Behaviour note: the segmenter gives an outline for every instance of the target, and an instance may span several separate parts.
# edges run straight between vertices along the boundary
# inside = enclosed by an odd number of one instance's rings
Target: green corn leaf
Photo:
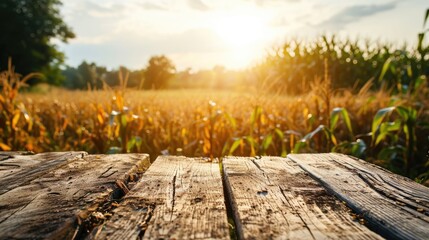
[[[412,65],[407,65],[406,68],[407,66],[406,70],[407,68],[407,75],[410,79],[411,77],[412,79],[413,73],[411,66]]]
[[[262,108],[260,106],[256,106],[253,112],[252,113],[251,117],[250,121],[251,119],[251,124],[255,124],[257,119],[259,118],[262,113]]]
[[[301,149],[307,145],[307,143],[305,142],[300,141],[295,144],[292,154],[293,153],[299,153]]]
[[[359,139],[357,139],[357,141],[352,143],[352,149],[351,154],[354,156],[358,157],[362,157],[367,148],[367,146],[363,140]]]
[[[242,142],[242,140],[243,139],[239,138],[235,140],[232,145],[229,151],[229,155],[233,155],[234,151],[239,147]]]
[[[338,144],[336,138],[334,134],[330,134],[330,138],[332,139],[330,139],[333,144],[336,145]]]
[[[225,156],[228,150],[230,149],[229,142],[226,142],[223,147],[222,150],[222,156]]]
[[[401,106],[396,107],[396,109],[397,112],[401,117],[404,121],[407,121],[410,116],[409,109],[405,107]]]
[[[281,158],[282,157],[286,157],[287,156],[287,152],[286,148],[282,146]]]
[[[341,114],[346,125],[348,129],[352,136],[353,136],[353,132],[349,115],[346,109],[342,108],[334,108],[331,113],[331,117],[330,126],[329,130],[332,132],[336,127],[339,117],[340,113]]]
[[[384,108],[379,110],[374,117],[372,124],[371,132],[372,134],[373,143],[375,143],[376,132],[379,128],[381,123],[386,115],[390,113],[396,109],[396,107],[387,107],[389,108]]]
[[[136,145],[136,138],[134,137],[130,139],[127,143],[126,148],[127,152],[130,152],[132,148]]]
[[[127,117],[126,115],[122,115],[121,118],[121,124],[123,127],[127,126],[128,122]]]
[[[429,18],[429,9],[427,9],[426,12],[423,24],[423,29],[425,27],[427,19]]]
[[[334,108],[331,113],[330,120],[330,129],[332,132],[335,128],[339,119],[339,114],[341,110],[341,108]]]
[[[315,130],[309,133],[303,137],[300,141],[301,142],[306,142],[311,139],[318,133],[323,131],[327,128],[323,125],[319,125]]]
[[[385,148],[384,148],[378,153],[377,158],[383,160],[390,162],[398,153],[398,151],[393,147],[387,147]]]
[[[233,129],[236,129],[237,125],[235,118],[230,115],[231,114],[225,113],[226,118],[231,125]]]
[[[255,156],[256,154],[255,147],[256,149],[257,143],[253,137],[249,136],[248,136],[244,138],[246,139],[245,140],[250,144],[251,150],[251,156]]]
[[[388,58],[384,64],[382,68],[382,70],[380,74],[378,81],[379,80],[380,83],[382,81],[387,71],[390,67],[390,66],[392,59],[390,58]]]
[[[382,149],[377,156],[378,159],[385,160],[389,162],[395,158],[395,157],[404,153],[406,149],[404,147],[400,146],[391,146]]]
[[[392,132],[397,131],[399,130],[401,126],[401,122],[400,121],[396,121],[394,122],[387,122],[381,123],[379,130],[380,130],[378,135],[376,139],[375,145],[378,145],[381,141],[385,139],[385,137],[391,133]]]
[[[410,139],[410,130],[408,126],[409,125],[405,125],[403,129],[406,136],[406,142],[408,143]]]
[[[280,129],[276,128],[275,131],[275,132],[282,141],[284,138],[284,134]]]
[[[271,144],[272,142],[273,136],[272,134],[268,134],[264,139],[262,143],[262,147],[265,152]]]
[[[423,42],[425,34],[424,31],[423,33],[419,33],[418,36],[418,43],[417,50],[420,52],[422,52],[423,48]]]

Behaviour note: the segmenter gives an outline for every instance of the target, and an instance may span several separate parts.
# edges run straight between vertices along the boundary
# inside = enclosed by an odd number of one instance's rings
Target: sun
[[[268,43],[270,30],[269,32],[268,18],[269,18],[256,11],[245,11],[242,9],[241,14],[233,13],[235,14],[224,14],[215,16],[212,20],[211,28],[218,37],[225,45],[228,57],[224,64],[230,67],[237,68],[242,68],[247,66],[258,57],[261,56]]]
[[[264,32],[265,28],[263,19],[260,17],[248,15],[231,15],[227,16],[220,16],[216,18],[213,22],[213,29],[220,38],[223,41],[229,46],[233,48],[246,48],[256,44],[263,40],[265,34]]]

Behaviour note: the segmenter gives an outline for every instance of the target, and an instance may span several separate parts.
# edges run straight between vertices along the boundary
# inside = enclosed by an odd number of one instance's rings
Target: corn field
[[[332,91],[329,75],[313,82],[308,93],[297,96],[276,95],[268,92],[254,91],[241,92],[206,90],[179,90],[145,91],[129,90],[124,87],[99,91],[70,91],[62,89],[54,89],[48,94],[18,92],[31,76],[20,77],[9,62],[9,69],[1,73],[0,118],[0,150],[27,150],[36,152],[81,150],[93,153],[143,152],[151,155],[152,159],[159,155],[169,155],[201,156],[216,158],[227,155],[250,156],[270,155],[285,156],[289,153],[308,152],[340,152],[356,156],[386,167],[395,172],[412,177],[421,182],[427,181],[429,173],[427,157],[429,128],[427,123],[429,116],[428,88],[426,83],[409,95],[392,95],[389,89],[370,90],[372,85],[371,81],[365,84],[358,92],[347,89]],[[127,74],[120,72],[121,85],[126,86]]]

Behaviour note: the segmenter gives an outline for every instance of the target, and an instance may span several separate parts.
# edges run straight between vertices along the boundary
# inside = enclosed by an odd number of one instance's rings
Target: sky
[[[281,45],[285,40],[295,38],[309,41],[323,34],[335,34],[340,37],[347,37],[389,42],[400,45],[404,43],[415,44],[418,32],[422,32],[424,15],[429,6],[428,0],[379,0],[375,1],[361,0],[206,0],[64,0],[61,10],[64,20],[75,32],[77,38],[69,40],[68,44],[58,43],[59,49],[66,53],[66,64],[76,67],[84,60],[112,69],[123,65],[133,70],[145,68],[150,57],[156,55],[164,55],[171,59],[179,71],[188,68],[193,70],[210,69],[217,65],[224,66],[229,69],[244,69],[258,63],[273,47]]]

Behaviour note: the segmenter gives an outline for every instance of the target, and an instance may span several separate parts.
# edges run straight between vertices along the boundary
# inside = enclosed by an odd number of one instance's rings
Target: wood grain
[[[288,159],[275,157],[246,158],[229,157],[223,160],[224,177],[231,203],[239,238],[244,239],[364,239],[379,239],[380,237],[369,230],[364,226],[353,220],[353,216],[349,209],[334,197],[328,194],[324,188],[310,177],[295,163]]]
[[[143,171],[150,164],[148,155],[140,154],[116,155],[93,155],[85,156],[81,152],[77,158],[75,152],[54,157],[50,154],[41,154],[30,156],[28,164],[22,163],[24,159],[16,156],[7,160],[16,160],[23,169],[7,176],[13,183],[13,188],[8,185],[3,185],[9,190],[0,194],[0,239],[12,239],[16,238],[35,239],[49,238],[56,239],[64,239],[76,237],[80,232],[85,223],[92,224],[87,220],[98,218],[102,221],[105,216],[98,211],[107,204],[117,200],[124,194],[122,188],[129,188],[129,181],[137,178],[136,174]],[[12,179],[12,176],[19,176],[19,179]],[[24,173],[28,173],[28,178]]]
[[[29,155],[24,152],[1,152],[2,159],[0,162],[0,186],[3,186],[0,190],[0,195],[20,186],[24,185],[41,176],[47,172],[63,166],[70,162],[88,155],[86,152],[56,152],[44,153],[33,155]]]
[[[136,239],[140,238],[147,239],[229,239],[229,228],[227,220],[227,213],[225,207],[221,177],[218,163],[213,163],[203,159],[167,156],[159,156],[145,174],[140,181],[129,193],[121,204],[114,212],[112,219],[93,231],[91,238],[96,239]]]
[[[321,183],[334,194],[347,203],[351,208],[362,216],[375,231],[390,239],[427,239],[429,236],[429,213],[428,209],[429,195],[429,189],[410,180],[392,173],[374,165],[340,154],[292,154],[287,157],[292,160],[305,170]]]

